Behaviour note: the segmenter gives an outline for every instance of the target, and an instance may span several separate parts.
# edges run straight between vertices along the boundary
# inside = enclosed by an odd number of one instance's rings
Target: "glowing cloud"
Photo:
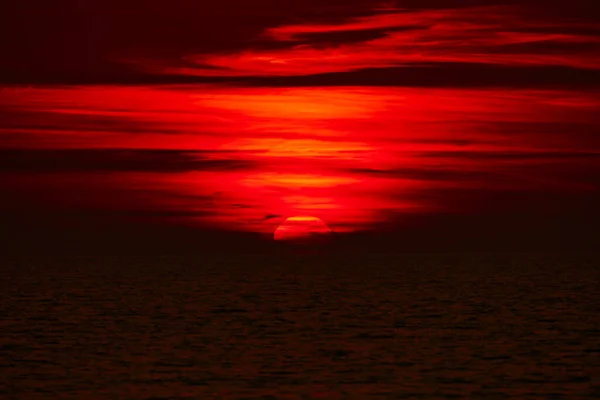
[[[589,23],[577,21],[558,21],[537,15],[529,9],[497,6],[430,10],[414,10],[388,9],[383,12],[334,24],[316,24],[308,23],[271,27],[263,32],[262,39],[278,45],[267,49],[248,49],[226,54],[191,54],[185,58],[185,65],[153,71],[161,73],[209,76],[293,76],[352,71],[369,68],[381,68],[437,62],[473,63],[518,66],[564,66],[588,69],[600,69],[600,38]],[[373,37],[351,40],[357,32],[378,32]],[[338,35],[336,41],[327,38],[333,34]],[[282,112],[287,107],[282,103]]]

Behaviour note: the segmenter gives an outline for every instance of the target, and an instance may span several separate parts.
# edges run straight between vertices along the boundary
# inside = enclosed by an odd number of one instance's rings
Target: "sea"
[[[357,256],[241,254],[204,257],[173,255],[156,256],[111,256],[85,255],[5,257],[0,266],[0,399],[142,399],[146,400],[197,399],[600,399],[600,256],[587,254],[365,254]]]

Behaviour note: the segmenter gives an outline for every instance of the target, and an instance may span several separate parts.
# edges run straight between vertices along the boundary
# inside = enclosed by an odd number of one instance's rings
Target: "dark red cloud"
[[[46,150],[32,149],[0,149],[0,173],[20,173],[39,172],[54,173],[77,172],[155,172],[174,173],[201,170],[234,170],[251,168],[255,163],[251,161],[235,159],[230,152],[182,150],[106,149],[50,149]]]
[[[185,57],[188,66],[175,66],[152,71],[157,73],[211,76],[292,76],[354,71],[371,68],[387,68],[406,65],[438,62],[512,66],[559,66],[596,70],[600,69],[600,36],[595,25],[584,20],[564,20],[534,13],[531,9],[514,6],[489,6],[465,8],[416,10],[404,9],[392,10],[334,23],[307,22],[269,27],[262,32],[263,39],[280,45],[264,49],[249,48],[229,53],[190,55]]]

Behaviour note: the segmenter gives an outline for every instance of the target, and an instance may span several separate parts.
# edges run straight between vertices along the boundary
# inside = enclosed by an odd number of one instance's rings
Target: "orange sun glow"
[[[274,240],[297,243],[319,243],[331,236],[332,230],[319,218],[311,216],[294,216],[286,219],[274,230]]]

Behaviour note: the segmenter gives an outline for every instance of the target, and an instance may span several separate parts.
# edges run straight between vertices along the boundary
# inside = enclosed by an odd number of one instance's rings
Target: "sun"
[[[275,229],[273,236],[275,241],[303,244],[315,244],[322,243],[329,240],[333,232],[322,219],[312,216],[294,216],[286,219]]]

